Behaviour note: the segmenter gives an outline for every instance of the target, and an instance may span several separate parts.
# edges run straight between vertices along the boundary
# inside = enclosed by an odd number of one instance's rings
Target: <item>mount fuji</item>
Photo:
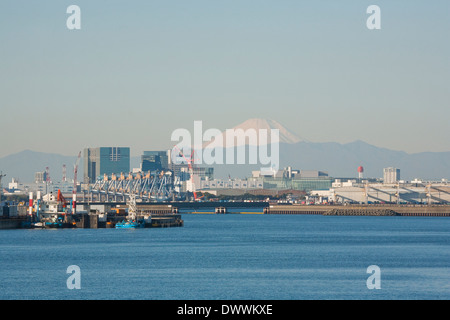
[[[251,118],[229,130],[235,133],[242,132],[249,137],[252,129],[255,134],[256,141],[252,141],[252,139],[235,139],[233,145],[237,147],[245,145],[261,145],[279,142],[278,143],[294,144],[303,140],[298,135],[286,128],[278,122],[274,120],[269,119]],[[203,148],[210,148],[220,146],[226,146],[227,138],[227,134],[225,130],[221,134],[214,137],[211,142],[207,142],[203,144]],[[267,132],[267,141],[260,140],[259,131]],[[278,137],[272,136],[273,130],[278,130]]]
[[[349,143],[325,142],[321,143],[305,141],[297,134],[273,120],[257,119],[250,119],[232,128],[245,131],[249,129],[265,129],[269,131],[273,129],[279,129],[279,169],[290,166],[294,169],[327,171],[332,178],[354,178],[358,176],[357,167],[364,166],[364,177],[382,177],[384,167],[395,167],[401,170],[401,179],[410,180],[417,178],[425,180],[439,180],[443,178],[450,179],[450,152],[433,152],[409,153],[378,147],[359,140]],[[35,171],[44,171],[47,166],[51,168],[52,179],[59,180],[61,176],[61,169],[63,164],[67,164],[69,180],[72,176],[71,169],[76,160],[76,155],[71,157],[55,154],[26,150],[21,152],[13,154],[0,158],[0,172],[6,173],[8,177],[4,180],[14,177],[26,182],[33,181]],[[213,165],[216,178],[239,177],[250,177],[252,172],[268,165],[258,163],[254,165],[246,164]],[[140,167],[140,157],[131,157],[131,168]],[[83,161],[81,161],[78,176],[83,177]],[[234,148],[248,148],[248,142],[244,144]],[[236,156],[238,150],[233,150]],[[222,132],[222,137],[226,133]]]
[[[401,179],[410,180],[417,178],[427,180],[440,180],[444,178],[450,178],[450,152],[425,152],[409,154],[403,151],[397,151],[375,146],[360,140],[344,144],[333,142],[316,143],[304,140],[297,134],[282,125],[278,122],[273,120],[253,118],[246,121],[234,127],[233,130],[241,129],[245,132],[249,129],[259,130],[264,129],[269,131],[273,129],[279,129],[279,169],[289,166],[295,169],[306,170],[319,170],[328,172],[331,177],[357,178],[358,174],[357,169],[360,165],[364,167],[364,176],[374,178],[383,176],[383,168],[394,167],[401,169]],[[255,165],[243,164],[245,165],[235,164],[213,165],[216,177],[223,178],[230,176],[250,176],[252,170],[258,170],[265,165],[259,163]],[[235,144],[234,155],[243,148],[248,148],[250,143],[246,140],[244,144]],[[227,133],[223,132],[216,138],[225,139]],[[213,140],[207,147],[214,147],[217,140]],[[261,145],[260,140],[257,145]]]

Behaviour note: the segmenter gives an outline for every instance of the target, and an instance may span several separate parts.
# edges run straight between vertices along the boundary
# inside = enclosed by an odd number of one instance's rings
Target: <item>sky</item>
[[[84,147],[111,146],[130,146],[132,155],[139,155],[142,151],[172,148],[171,133],[178,128],[193,130],[194,120],[203,120],[203,127],[224,130],[252,118],[264,118],[276,120],[308,141],[346,143],[359,140],[381,147],[412,153],[430,151],[450,151],[450,89],[450,0],[420,1],[369,1],[233,0],[97,1],[63,0],[41,1],[1,0],[0,8],[0,158],[26,149],[76,156]],[[377,4],[381,10],[381,30],[369,30],[366,25],[368,5]],[[73,3],[81,8],[81,30],[69,30],[66,25],[69,15],[65,10]]]

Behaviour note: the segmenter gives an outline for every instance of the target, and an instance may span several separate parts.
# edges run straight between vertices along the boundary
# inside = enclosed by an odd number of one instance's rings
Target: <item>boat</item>
[[[119,229],[123,229],[140,228],[144,228],[145,226],[145,222],[141,220],[137,221],[135,221],[123,220],[122,222],[118,222],[115,226],[115,228]]]
[[[36,221],[32,222],[31,225],[32,228],[75,228],[76,225],[71,216],[66,209],[66,202],[59,189],[57,197],[51,193],[44,196],[42,200],[38,199],[36,203]]]
[[[138,219],[137,216],[137,212],[138,212],[136,203],[136,199],[135,195],[130,195],[130,199],[128,203],[128,215],[126,219],[120,222],[116,223],[115,228],[118,229],[128,229],[145,228],[145,227],[147,223],[151,224],[151,215],[146,217],[143,219]]]
[[[34,222],[36,223],[31,223],[31,227],[34,228],[45,228],[45,223],[43,222]]]
[[[68,222],[64,222],[64,220],[62,217],[58,217],[56,220],[52,221],[48,221],[44,223],[45,227],[48,228],[74,228],[75,226],[76,225],[72,222],[73,223]]]

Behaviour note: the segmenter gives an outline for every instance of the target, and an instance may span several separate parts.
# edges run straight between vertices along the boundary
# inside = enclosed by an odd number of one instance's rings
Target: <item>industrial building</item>
[[[213,180],[214,178],[214,168],[210,167],[199,167],[195,166],[193,167],[192,168],[192,174],[196,177],[200,178],[200,180]],[[183,168],[180,168],[178,176],[183,179],[180,180],[186,180],[190,178],[190,175],[191,169],[185,167],[181,167]]]
[[[243,179],[224,179],[202,180],[201,179],[200,184],[198,189],[202,190],[223,189],[263,189],[263,178],[257,179],[249,179],[251,180]]]
[[[35,183],[42,183],[46,181],[47,181],[47,172],[45,171],[41,171],[43,172],[36,172],[35,175]]]
[[[324,171],[312,170],[294,170],[289,166],[282,170],[274,171],[263,171],[265,172],[257,171],[252,171],[252,178],[266,177],[270,177],[279,179],[281,178],[290,179],[311,178],[328,177],[328,173]]]
[[[259,171],[252,171],[252,178],[247,179],[250,181],[253,179],[261,179],[263,184],[263,189],[276,190],[288,190],[286,189],[306,191],[317,190],[327,190],[332,187],[333,178],[329,177],[327,172],[315,170],[294,170],[290,167],[287,167],[283,170],[279,170],[271,174],[266,173],[262,173]]]
[[[180,184],[177,188],[178,192],[184,192],[188,191],[191,192],[204,188],[202,187],[209,188],[209,181],[214,181],[214,168],[210,167],[200,167],[194,166],[190,167],[183,167],[179,168],[177,176]],[[179,164],[175,166],[180,166]]]
[[[400,169],[390,167],[388,168],[384,168],[383,171],[383,180],[385,184],[391,184],[395,183],[400,180]]]
[[[308,170],[294,170],[290,167],[288,167],[283,170],[278,170],[277,172],[267,173],[269,172],[252,171],[252,177],[245,179],[230,179],[226,180],[220,179],[205,179],[195,181],[197,191],[198,190],[207,191],[211,192],[215,190],[223,191],[225,189],[241,189],[244,191],[263,189],[269,191],[293,190],[293,192],[298,191],[327,190],[331,188],[333,179],[324,171]]]
[[[169,156],[168,165],[168,170],[172,171],[174,176],[180,177],[182,181],[190,178],[190,173],[192,172],[194,176],[198,176],[201,180],[208,179],[210,180],[214,179],[214,167],[201,166],[195,165],[195,163],[189,159],[182,163],[176,163],[172,162],[171,158]],[[191,161],[191,163],[186,162]]]
[[[387,203],[400,204],[441,204],[450,203],[450,185],[447,181],[427,182],[429,183],[415,182],[390,184],[382,183],[357,183],[355,179],[345,182],[334,182],[332,188],[325,190],[314,190],[309,193],[313,196],[318,196],[328,200],[328,202],[339,203],[383,204]]]
[[[169,161],[167,153],[167,151],[144,151],[142,156],[141,157],[141,170],[142,172],[153,171],[160,171],[164,170],[164,171],[169,169]]]
[[[84,148],[84,183],[94,183],[98,177],[102,177],[103,175],[126,173],[130,172],[130,147],[100,147],[96,148]]]
[[[72,193],[74,187],[73,183],[70,183],[66,181],[59,181],[61,182],[57,182],[45,183],[47,182],[40,183],[36,183],[36,185],[29,190],[34,192],[39,191],[44,194],[51,192],[56,193],[57,193],[59,189],[61,192],[66,193]]]

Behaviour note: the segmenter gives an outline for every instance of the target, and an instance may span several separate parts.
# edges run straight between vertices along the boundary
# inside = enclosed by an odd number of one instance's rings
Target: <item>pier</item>
[[[261,202],[172,202],[168,203],[141,203],[137,205],[140,213],[136,218],[141,219],[151,216],[151,222],[146,223],[145,228],[181,227],[185,225],[181,215],[193,213],[228,214],[236,214],[253,213],[277,215],[312,215],[335,216],[387,216],[410,217],[450,217],[450,205],[397,205],[393,204],[377,205],[370,204],[366,205],[314,205],[288,204]],[[64,228],[90,228],[94,229],[105,228],[115,228],[116,224],[128,218],[125,203],[109,203],[97,203],[90,206],[86,205],[84,213],[61,215],[61,221],[64,220]],[[13,218],[0,217],[0,229],[16,229],[29,227],[30,221],[26,207],[18,209],[19,215]]]
[[[106,215],[91,214],[87,215],[85,214],[83,215],[79,215],[74,218],[76,228],[88,228],[92,229],[107,228],[114,228],[117,223],[122,221],[126,219],[126,215]],[[176,227],[180,227],[184,226],[184,222],[179,214],[153,214],[150,222],[145,225],[146,228],[157,228]],[[138,220],[143,217],[137,216]]]
[[[267,214],[284,214],[342,216],[395,216],[438,217],[450,217],[450,205],[442,205],[380,204],[330,205],[317,205],[287,204],[263,202],[179,202],[157,203],[149,203],[145,202],[138,204],[138,208],[143,211],[165,214],[174,213],[172,214],[183,213],[208,212],[219,214],[243,213],[252,211]],[[117,208],[121,208],[126,203],[119,203],[116,205],[110,203],[99,203]]]
[[[264,214],[285,214],[316,215],[339,216],[398,216],[433,217],[450,217],[450,205],[294,205],[276,205],[271,205],[264,208]]]
[[[25,218],[10,218],[6,219],[4,218],[0,218],[0,230],[3,229],[16,229],[21,228],[23,224],[26,220]]]

